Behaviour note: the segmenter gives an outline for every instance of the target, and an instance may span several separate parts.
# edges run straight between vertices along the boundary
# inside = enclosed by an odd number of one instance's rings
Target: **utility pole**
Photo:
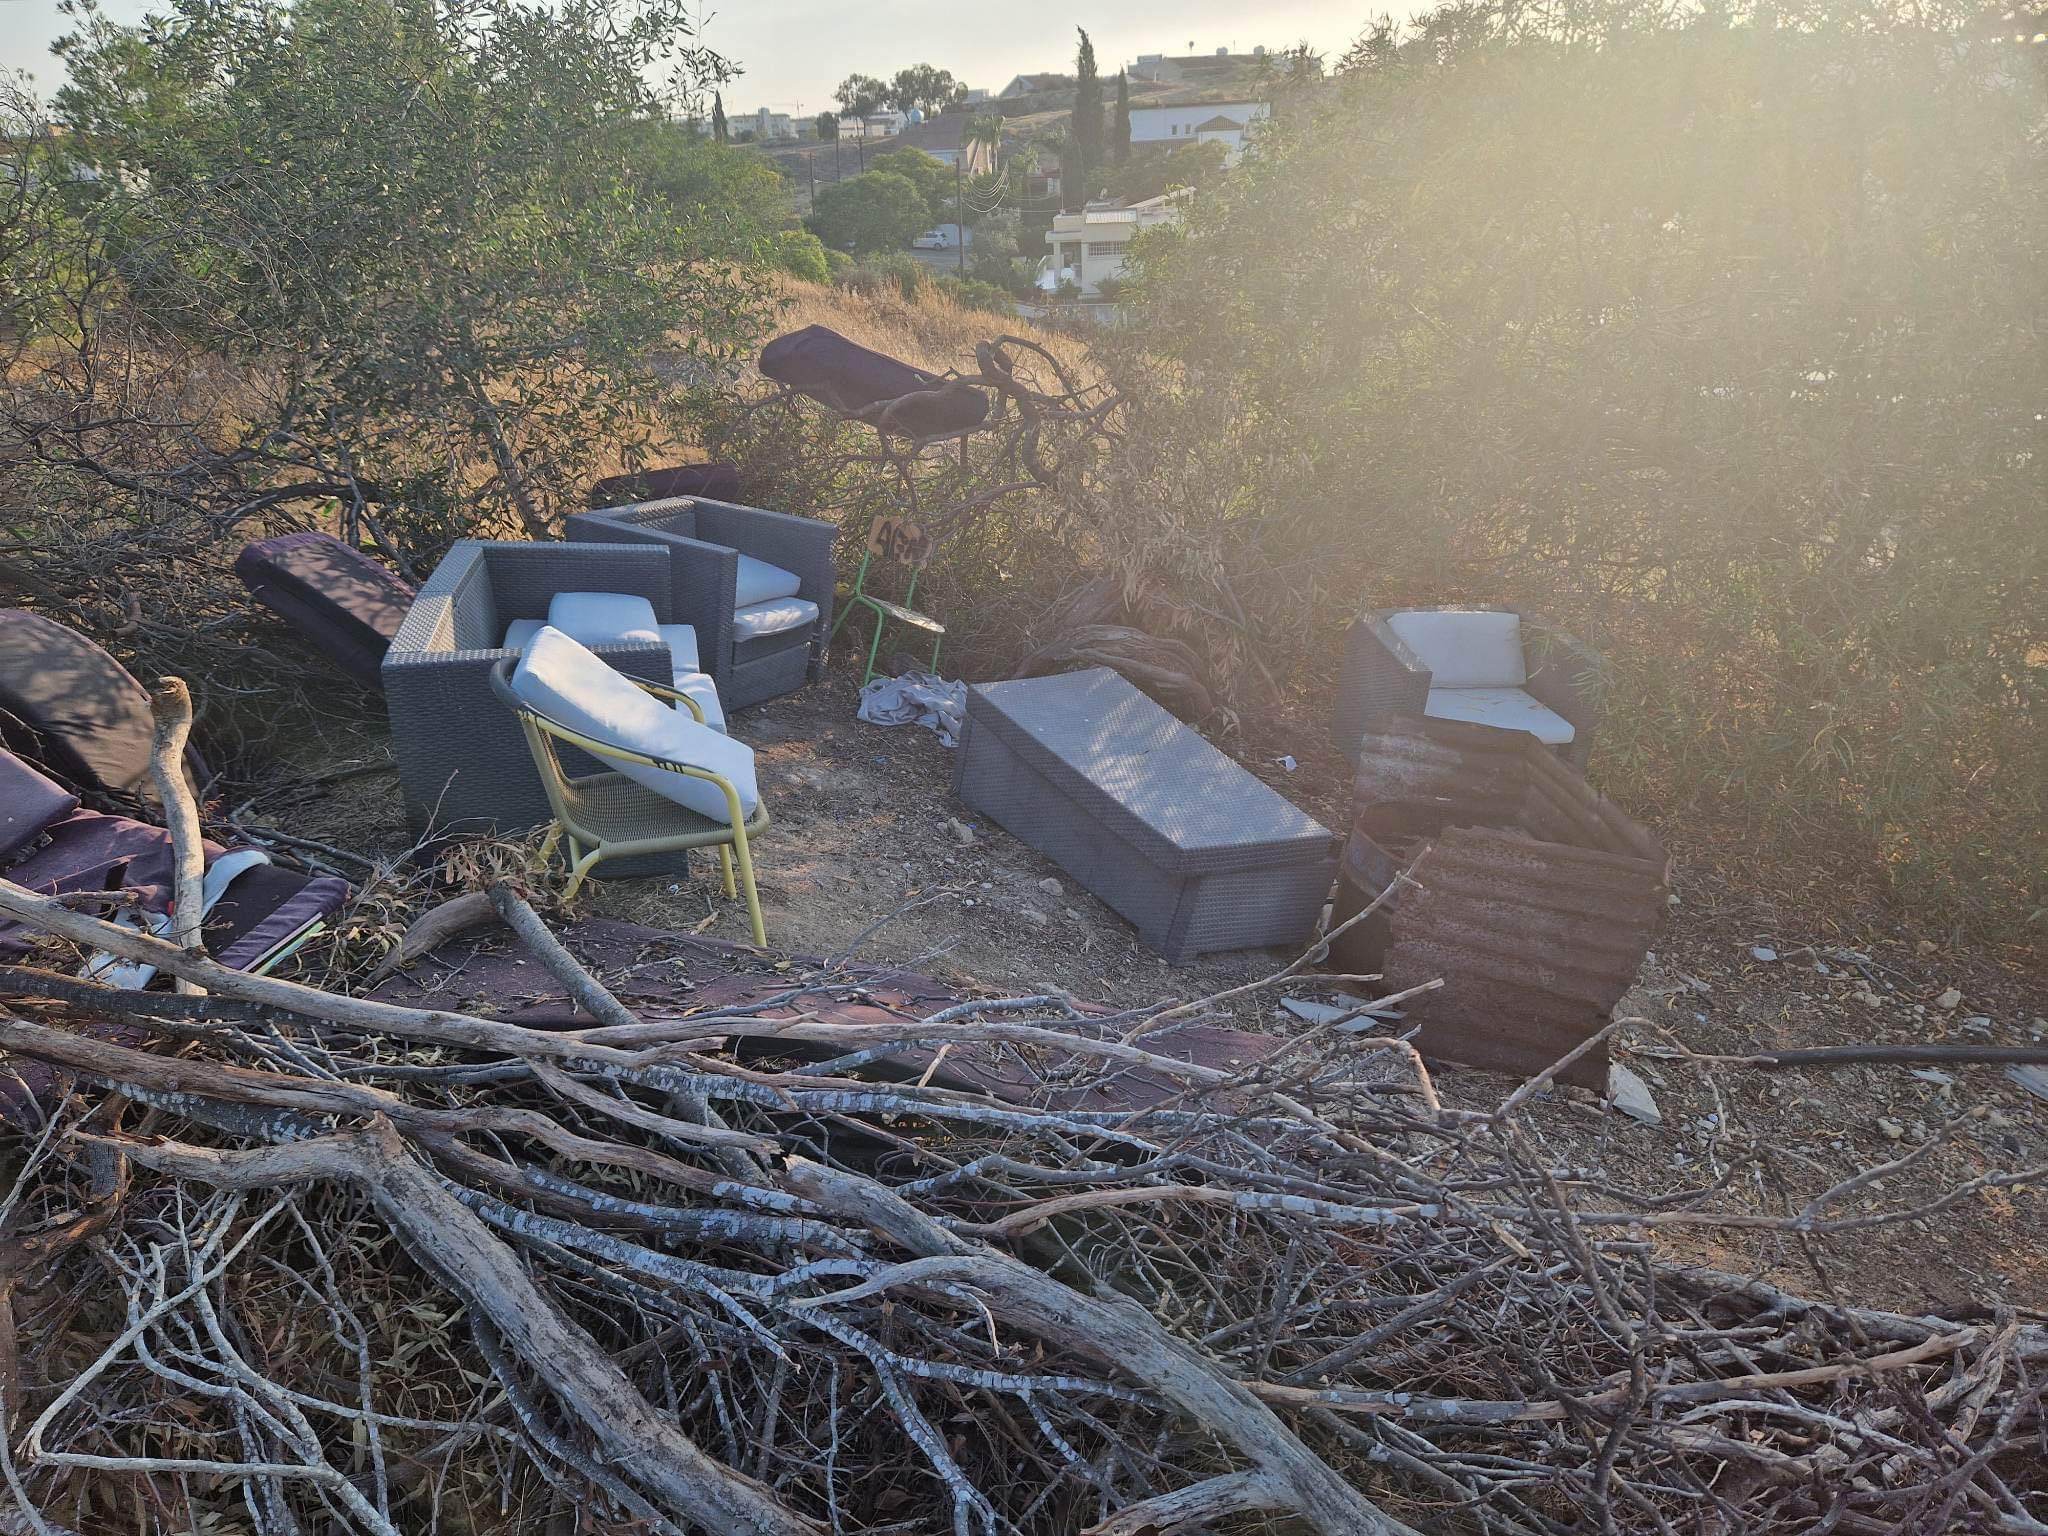
[[[964,218],[964,180],[961,157],[965,152],[966,147],[964,139],[954,162],[956,174],[956,234],[959,240],[958,269],[964,279],[966,272],[966,246],[967,234]]]

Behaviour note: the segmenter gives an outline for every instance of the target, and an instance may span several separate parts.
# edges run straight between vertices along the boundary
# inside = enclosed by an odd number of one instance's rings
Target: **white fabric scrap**
[[[966,682],[950,681],[926,672],[911,671],[895,677],[876,677],[861,690],[858,719],[881,726],[919,725],[935,731],[943,747],[956,747],[966,705]]]

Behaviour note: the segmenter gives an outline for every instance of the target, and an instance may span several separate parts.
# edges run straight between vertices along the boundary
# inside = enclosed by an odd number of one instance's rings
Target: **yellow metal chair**
[[[593,868],[607,859],[717,846],[726,897],[735,897],[743,887],[754,944],[767,946],[749,841],[770,826],[765,804],[758,804],[752,819],[745,818],[737,788],[726,777],[694,766],[661,760],[593,739],[541,713],[512,691],[510,679],[518,658],[508,656],[491,671],[492,690],[520,719],[555,822],[541,849],[543,860],[551,857],[557,842],[566,842],[569,879],[561,895],[572,897]],[[627,762],[708,781],[722,790],[729,811],[722,824],[666,798],[617,770],[571,778],[562,765],[555,743],[565,742],[603,761]],[[704,717],[696,701],[677,690],[639,678],[628,679],[653,696],[683,705],[700,724]]]

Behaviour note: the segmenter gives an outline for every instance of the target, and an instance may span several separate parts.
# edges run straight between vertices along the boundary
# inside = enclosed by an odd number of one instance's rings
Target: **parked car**
[[[945,230],[935,229],[917,235],[911,242],[911,248],[921,250],[943,250],[953,248],[954,243]]]

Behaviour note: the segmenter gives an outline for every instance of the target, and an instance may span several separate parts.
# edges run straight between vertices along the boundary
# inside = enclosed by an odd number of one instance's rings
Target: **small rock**
[[[1038,928],[1046,928],[1050,926],[1052,921],[1049,915],[1029,906],[1018,908],[1018,916],[1025,921]]]
[[[1760,962],[1774,962],[1779,958],[1778,953],[1775,949],[1767,946],[1753,946],[1750,951],[1752,958]]]
[[[1923,938],[1916,943],[1916,953],[1923,957],[1934,954],[1937,947],[1932,941]]]
[[[963,847],[974,847],[978,840],[973,830],[958,819],[949,817],[947,821],[947,829],[956,842]]]
[[[1071,919],[1078,922],[1084,920],[1084,915],[1079,909],[1069,906],[1063,909],[1066,916]]]
[[[1963,994],[1956,988],[1952,986],[1945,990],[1934,1000],[1936,1006],[1945,1010],[1953,1010],[1961,1003]]]
[[[1877,1129],[1886,1139],[1894,1141],[1900,1140],[1905,1135],[1905,1127],[1899,1122],[1889,1117],[1878,1117],[1875,1123]]]
[[[1608,1082],[1608,1095],[1617,1110],[1640,1123],[1651,1125],[1662,1125],[1663,1118],[1649,1087],[1637,1073],[1618,1063],[1611,1063]]]
[[[1963,1018],[1960,1027],[1973,1033],[1988,1035],[1992,1032],[1993,1020],[1987,1015],[1971,1015]]]
[[[1279,764],[1286,772],[1291,773],[1295,772],[1298,766],[1296,759],[1289,754],[1278,759]]]
[[[1681,899],[1676,893],[1672,893],[1667,896],[1667,905],[1674,907],[1681,905]]]
[[[1064,893],[1060,882],[1056,879],[1048,877],[1037,882],[1039,890],[1050,896],[1059,897]]]
[[[1932,1134],[1925,1121],[1917,1119],[1909,1124],[1908,1133],[1915,1142],[1926,1142]]]
[[[1851,994],[1853,999],[1868,1006],[1881,1006],[1882,998],[1865,986]]]
[[[2013,1065],[2008,1068],[2007,1075],[2016,1084],[2037,1098],[2048,1100],[2048,1068],[2032,1065]]]
[[[1918,1080],[1946,1088],[1954,1085],[1955,1079],[1950,1075],[1937,1069],[1927,1068],[1911,1069],[1910,1075]]]

